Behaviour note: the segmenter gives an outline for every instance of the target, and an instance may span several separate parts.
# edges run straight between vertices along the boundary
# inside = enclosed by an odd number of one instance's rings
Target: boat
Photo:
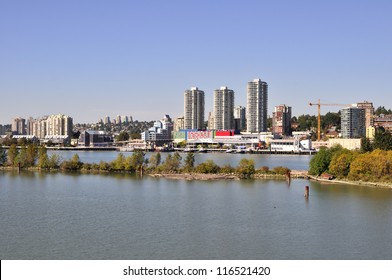
[[[206,153],[207,151],[208,150],[202,147],[201,146],[198,150],[199,153]]]
[[[232,149],[228,149],[224,152],[229,153],[233,153],[235,151]]]

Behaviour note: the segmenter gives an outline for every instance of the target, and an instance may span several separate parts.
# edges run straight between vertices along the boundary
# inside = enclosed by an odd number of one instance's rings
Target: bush
[[[330,162],[332,157],[332,154],[331,149],[328,149],[324,147],[321,147],[319,151],[314,155],[310,161],[309,166],[309,174],[318,176],[327,171],[328,171]]]
[[[272,170],[273,173],[279,175],[285,175],[289,173],[290,171],[290,169],[286,167],[278,166],[276,168],[275,166]]]
[[[258,171],[258,173],[265,174],[271,173],[270,172],[270,170],[268,166],[262,166]]]
[[[220,168],[220,173],[225,174],[231,174],[236,172],[234,171],[236,171],[234,167],[233,167],[229,164],[228,164],[224,165],[224,166]]]
[[[248,160],[250,159],[243,158],[240,162],[238,168],[237,166],[236,171],[241,178],[249,178],[253,176],[255,172],[254,161],[253,159]]]
[[[196,167],[196,172],[201,173],[210,174],[214,174],[219,173],[220,169],[220,167],[219,166],[215,164],[215,162],[211,160],[208,160],[200,164]]]

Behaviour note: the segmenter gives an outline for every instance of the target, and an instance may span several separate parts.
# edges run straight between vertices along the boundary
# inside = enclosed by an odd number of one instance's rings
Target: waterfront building
[[[242,106],[236,106],[234,109],[234,115],[235,129],[238,130],[246,129],[246,108]]]
[[[17,135],[26,135],[26,120],[20,117],[15,117],[17,118],[13,118],[11,124],[12,134]]]
[[[46,122],[47,135],[49,135],[54,136],[52,135],[61,136],[68,136],[70,140],[72,138],[73,130],[72,132],[73,126],[73,119],[70,117],[66,115],[60,114],[56,115],[51,115],[47,117]]]
[[[204,129],[204,122],[205,100],[205,96],[204,91],[200,90],[196,87],[194,87],[189,90],[184,91],[184,129]]]
[[[234,91],[226,87],[222,87],[214,91],[213,113],[214,115],[214,130],[227,130],[234,129]]]
[[[373,104],[372,102],[364,101],[362,102],[356,103],[356,107],[361,108],[365,110],[365,128],[367,128],[374,125],[374,109]]]
[[[360,138],[366,136],[365,119],[365,109],[353,107],[349,107],[341,110],[341,128],[342,138]]]
[[[184,129],[184,116],[176,118],[174,124],[174,129],[172,130],[176,131],[176,132]]]
[[[246,112],[247,116],[247,131],[252,133],[267,132],[267,113],[268,91],[268,87],[267,83],[258,79],[256,79],[247,83],[247,108]]]
[[[112,146],[113,142],[113,138],[111,134],[107,134],[103,131],[87,130],[81,133],[78,140],[78,146],[81,147],[107,147]]]
[[[170,143],[172,139],[173,124],[171,119],[169,115],[164,115],[164,118],[159,121],[154,122],[154,126],[145,131],[141,133],[141,139],[146,142],[153,142],[158,146],[162,145],[166,143]]]
[[[283,135],[286,136],[290,136],[292,131],[291,130],[291,121],[292,109],[290,106],[282,105],[277,105],[279,106],[275,106],[275,109],[273,113],[272,122],[272,131],[275,136],[279,136]]]

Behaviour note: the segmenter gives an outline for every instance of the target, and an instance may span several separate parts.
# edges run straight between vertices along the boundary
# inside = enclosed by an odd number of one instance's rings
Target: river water
[[[293,180],[289,186],[284,180],[196,181],[144,178],[123,174],[102,175],[26,172],[20,173],[0,171],[0,259],[392,259],[392,190],[333,184],[322,184],[305,180]],[[288,166],[298,161],[298,169],[307,169],[302,167],[310,159],[303,156],[259,156],[257,164],[272,166],[283,165]],[[202,156],[212,156],[214,160],[235,161],[234,155],[207,155]],[[310,199],[303,198],[305,185],[310,185]]]

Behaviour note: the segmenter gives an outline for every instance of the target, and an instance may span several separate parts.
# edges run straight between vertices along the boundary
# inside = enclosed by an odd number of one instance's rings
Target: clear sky
[[[142,0],[0,0],[0,124],[10,123],[12,117],[20,116],[25,118],[62,113],[72,116],[75,123],[96,122],[105,116],[130,115],[139,120],[156,120],[167,114],[174,118],[183,115],[183,91],[195,85],[206,92],[206,114],[212,110],[213,90],[225,85],[235,91],[236,105],[246,106],[246,83],[255,78],[260,78],[269,84],[269,116],[275,105],[285,104],[293,107],[293,115],[316,114],[316,108],[308,106],[308,102],[320,99],[325,103],[353,103],[365,100],[372,101],[376,107],[381,105],[392,109],[392,0],[370,0],[296,0],[255,0],[227,1],[221,0]],[[321,112],[338,111],[340,107],[324,107]]]

